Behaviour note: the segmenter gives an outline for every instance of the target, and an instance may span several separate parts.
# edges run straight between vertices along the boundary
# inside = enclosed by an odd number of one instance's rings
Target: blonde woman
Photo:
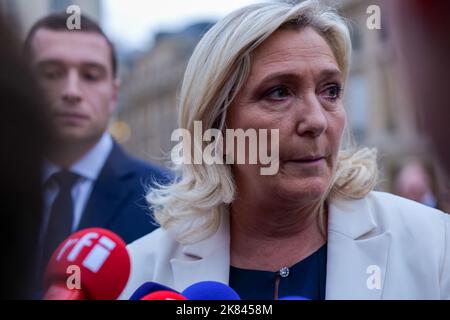
[[[450,299],[450,218],[440,212],[392,195],[372,191],[377,177],[375,151],[367,149],[354,150],[345,143],[346,115],[342,100],[342,91],[347,79],[351,46],[348,29],[342,18],[332,10],[310,0],[296,4],[278,1],[251,5],[233,12],[215,25],[202,39],[194,51],[186,71],[180,95],[180,127],[190,133],[195,147],[183,149],[184,154],[175,152],[174,164],[179,177],[174,184],[149,192],[148,197],[161,228],[131,244],[132,275],[121,297],[126,299],[143,283],[149,281],[157,282],[181,291],[193,283],[210,280],[230,285],[244,299],[276,299],[286,296],[301,296],[312,299]],[[278,153],[276,174],[261,175],[263,163],[189,162],[209,145],[195,130],[199,120],[203,131],[214,129],[223,133],[227,130],[278,129],[278,145],[273,137],[269,143],[269,151]],[[216,151],[225,150],[216,138]],[[236,158],[241,150],[234,148],[231,155]]]

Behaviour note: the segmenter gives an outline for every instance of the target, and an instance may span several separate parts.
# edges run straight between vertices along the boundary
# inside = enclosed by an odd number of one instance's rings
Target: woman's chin
[[[315,177],[317,178],[299,179],[286,179],[289,181],[282,181],[279,185],[274,187],[275,192],[283,199],[285,199],[288,201],[292,200],[304,202],[305,201],[309,201],[320,200],[328,190],[329,180],[325,181],[323,178]]]

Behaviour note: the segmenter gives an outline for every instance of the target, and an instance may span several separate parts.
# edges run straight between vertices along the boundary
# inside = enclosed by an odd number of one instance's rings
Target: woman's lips
[[[286,162],[289,163],[293,164],[297,166],[305,167],[309,167],[314,168],[312,167],[317,167],[321,166],[325,164],[325,157],[314,157],[310,158],[305,158],[290,160]]]

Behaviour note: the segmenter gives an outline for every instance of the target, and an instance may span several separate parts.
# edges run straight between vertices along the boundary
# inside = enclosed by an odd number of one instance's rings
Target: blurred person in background
[[[418,160],[409,161],[400,167],[398,172],[394,180],[394,193],[402,197],[413,200],[436,209],[438,206],[438,201],[436,191],[436,181],[433,173]]]
[[[0,11],[0,96],[1,106],[0,129],[1,149],[0,154],[1,188],[0,193],[2,197],[0,213],[2,213],[0,234],[1,240],[0,299],[29,299],[33,298],[36,271],[38,267],[38,256],[39,231],[42,220],[42,166],[44,153],[48,152],[50,144],[49,120],[46,116],[46,109],[41,98],[41,94],[25,61],[21,59],[21,46],[19,40],[9,27],[16,25],[10,19],[6,20]]]
[[[29,32],[25,42],[25,53],[41,87],[45,93],[47,108],[49,112],[52,125],[54,148],[51,153],[47,153],[43,179],[45,200],[44,220],[42,226],[42,269],[58,245],[70,234],[80,229],[91,227],[99,227],[108,229],[118,234],[127,244],[157,228],[152,222],[149,210],[144,205],[145,186],[150,186],[155,182],[162,183],[168,179],[168,173],[161,168],[133,158],[125,153],[106,130],[116,107],[119,91],[118,68],[116,55],[113,45],[96,22],[85,16],[81,16],[81,29],[69,30],[66,25],[69,15],[62,13],[54,13],[43,18],[34,24]]]

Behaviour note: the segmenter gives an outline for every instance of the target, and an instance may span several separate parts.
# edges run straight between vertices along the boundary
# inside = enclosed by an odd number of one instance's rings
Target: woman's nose
[[[297,133],[301,136],[305,136],[313,138],[320,136],[327,128],[328,124],[324,109],[320,102],[315,94],[311,94],[303,99],[299,99],[298,104],[296,110],[297,129]]]

